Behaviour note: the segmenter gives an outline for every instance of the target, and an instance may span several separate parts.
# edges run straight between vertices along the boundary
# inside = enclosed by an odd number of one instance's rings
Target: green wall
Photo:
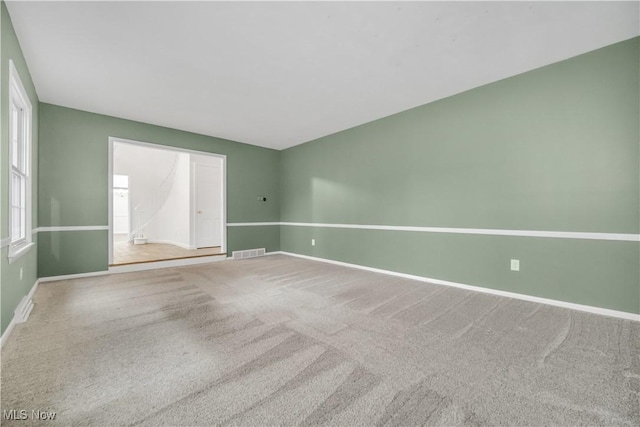
[[[40,200],[38,213],[41,227],[80,226],[104,226],[108,224],[108,137],[114,137],[227,155],[227,219],[228,223],[247,222],[268,222],[279,221],[279,190],[278,175],[280,156],[278,151],[235,142],[107,116],[40,103]],[[89,231],[53,231],[41,232],[38,258],[39,276],[43,277],[108,270],[108,231]],[[279,251],[279,232],[274,232],[272,226],[252,227],[250,235],[233,227],[228,227],[227,251],[263,247],[270,251]],[[268,200],[264,203],[257,200],[258,195],[265,195]]]
[[[620,43],[282,151],[281,166],[281,221],[290,222],[586,232],[638,234],[640,230],[639,37]],[[312,227],[282,226],[281,250],[439,279],[635,313],[640,313],[640,243],[634,242],[362,230]],[[521,272],[513,272],[508,268],[511,257],[521,261]]]
[[[34,105],[34,227],[103,226],[108,224],[108,140],[110,136],[227,155],[227,222],[232,223],[255,222],[293,222],[640,234],[640,71],[640,38],[636,38],[279,152],[232,141],[46,104],[39,102],[4,3],[0,0],[2,17],[1,105],[7,105],[8,61],[13,58]],[[497,236],[274,225],[228,227],[228,251],[263,247],[428,277],[629,312],[640,313],[640,242]],[[4,332],[18,303],[39,277],[102,271],[108,269],[108,231],[41,231],[33,236],[38,246],[10,265],[5,247],[1,253],[1,327]],[[8,237],[8,145],[6,106],[1,111],[0,192],[0,237]],[[509,271],[510,258],[521,259],[521,272]],[[258,202],[257,195],[267,195],[267,203]]]
[[[26,90],[32,105],[33,122],[32,133],[33,137],[32,164],[32,206],[33,210],[32,219],[33,229],[38,226],[37,216],[38,146],[38,111],[39,101],[28,69],[4,2],[0,2],[0,13],[1,17],[0,32],[0,55],[1,59],[0,70],[0,224],[0,236],[3,240],[9,237],[9,226],[8,222],[9,214],[9,186],[8,182],[9,172],[9,161],[8,157],[9,147],[8,114],[9,60],[13,60],[21,80]],[[0,328],[3,333],[12,319],[14,310],[20,301],[30,290],[37,280],[37,248],[38,238],[37,234],[32,237],[36,247],[32,247],[27,253],[10,263],[8,261],[8,247],[3,247],[0,251]],[[20,280],[21,269],[24,273]]]

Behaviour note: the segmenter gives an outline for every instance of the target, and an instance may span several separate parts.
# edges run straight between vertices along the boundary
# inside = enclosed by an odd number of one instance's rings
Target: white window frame
[[[8,216],[10,240],[8,255],[10,263],[24,254],[33,246],[32,237],[32,114],[32,106],[13,61],[9,60],[9,114],[11,115],[13,105],[18,106],[22,112],[19,135],[20,142],[24,157],[22,170],[13,165],[13,141],[9,140],[9,159],[8,163],[9,187],[9,205],[13,208],[13,187],[12,175],[17,174],[25,178],[24,211],[23,217],[24,223],[24,235],[16,239],[13,235],[13,213],[11,208]],[[9,117],[9,134],[10,140],[14,133],[13,120]]]

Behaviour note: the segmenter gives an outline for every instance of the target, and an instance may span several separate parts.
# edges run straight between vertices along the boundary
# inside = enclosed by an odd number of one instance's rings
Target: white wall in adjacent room
[[[174,151],[151,148],[137,145],[115,142],[114,147],[114,156],[113,171],[114,175],[128,175],[130,214],[131,227],[135,227],[137,223],[150,221],[148,225],[144,227],[143,232],[149,240],[159,239],[156,234],[158,229],[155,224],[157,213],[164,204],[170,193],[173,186],[173,181],[175,177],[174,170],[177,164],[179,154]],[[114,198],[114,209],[116,203]]]
[[[150,243],[168,243],[187,248],[195,248],[198,240],[197,224],[194,218],[195,206],[195,195],[192,183],[196,163],[215,168],[219,173],[218,179],[204,190],[204,195],[211,198],[208,206],[215,210],[215,236],[222,236],[222,212],[223,160],[219,157],[180,152],[120,142],[114,142],[113,175],[128,175],[128,197],[120,197],[116,194],[119,190],[114,190],[113,207],[114,234],[135,232],[138,224],[145,224],[141,231]],[[221,238],[217,238],[213,246],[222,244]],[[127,223],[126,213],[128,209],[130,216]]]
[[[190,196],[190,155],[186,153],[179,153],[177,160],[176,167],[171,186],[168,192],[166,199],[160,208],[153,222],[152,235],[149,237],[151,241],[156,241],[164,243],[170,243],[187,248],[193,247],[190,237],[191,233]]]

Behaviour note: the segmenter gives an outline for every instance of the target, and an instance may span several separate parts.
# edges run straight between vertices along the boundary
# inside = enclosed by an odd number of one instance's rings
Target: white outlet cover
[[[514,271],[519,271],[520,267],[520,261],[517,259],[511,259],[511,270]]]
[[[312,246],[315,246],[315,239],[312,239],[311,242]]]

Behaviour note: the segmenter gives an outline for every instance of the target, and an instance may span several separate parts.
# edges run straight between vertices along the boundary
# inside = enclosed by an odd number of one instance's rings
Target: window
[[[10,160],[9,175],[9,203],[10,207],[9,218],[10,240],[9,255],[10,261],[22,255],[32,245],[31,238],[31,128],[31,119],[32,111],[30,102],[13,62],[10,60],[9,85],[9,156]]]

